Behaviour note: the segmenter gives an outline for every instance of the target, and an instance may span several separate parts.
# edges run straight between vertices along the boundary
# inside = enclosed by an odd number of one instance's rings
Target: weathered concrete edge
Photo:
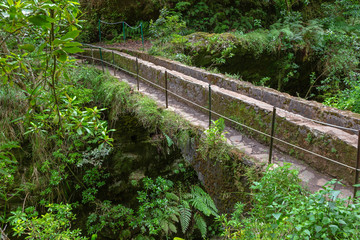
[[[342,140],[330,133],[324,133],[319,130],[311,128],[311,125],[298,125],[298,121],[294,121],[280,114],[276,118],[277,125],[276,132],[276,136],[288,142],[318,153],[351,166],[355,166],[356,154],[356,144],[350,144]],[[253,100],[248,101],[243,98],[235,98],[219,88],[213,85],[212,103],[213,101],[213,110],[247,125],[264,132],[269,132],[271,121],[271,106],[265,103],[260,104]],[[180,77],[170,71],[168,74],[169,81],[168,85],[170,90],[181,96],[184,96],[193,102],[202,106],[208,106],[208,89],[206,83],[198,81],[196,83]],[[313,167],[321,171],[331,175],[339,179],[343,179],[351,184],[354,178],[354,171],[330,162],[310,154],[300,152],[286,145],[275,142],[275,146],[282,151],[296,155]],[[164,68],[159,66],[139,60],[139,74],[143,77],[159,85],[164,86]],[[114,63],[132,72],[136,72],[135,58],[126,54],[116,54]],[[254,138],[261,142],[267,142],[268,139],[243,129]],[[111,63],[112,55],[108,52],[103,52],[103,58]],[[100,56],[95,51],[94,56]]]
[[[222,74],[216,74],[208,72],[202,69],[185,65],[178,62],[159,57],[156,57],[140,51],[125,49],[121,49],[119,50],[136,57],[140,58],[171,70],[177,71],[208,83],[210,82],[213,84],[226,89],[237,92],[267,103],[279,108],[301,115],[308,118],[348,128],[360,129],[360,114],[353,113],[349,111],[340,110],[335,108],[329,107],[314,101],[310,101],[289,95],[270,88],[256,86],[248,82],[232,79]]]

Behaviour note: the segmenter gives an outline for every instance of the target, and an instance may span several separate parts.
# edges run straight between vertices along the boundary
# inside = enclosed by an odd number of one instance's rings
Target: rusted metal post
[[[116,71],[115,64],[114,55],[114,51],[112,51],[112,59],[114,71],[114,76],[116,76]]]
[[[211,126],[211,116],[212,118],[211,113],[211,107],[212,109],[211,102],[211,84],[209,84],[209,129]]]
[[[360,129],[358,132],[358,137],[357,158],[355,174],[355,185],[359,184],[359,175],[360,159]],[[354,188],[354,199],[356,196],[358,187],[356,185]]]
[[[166,104],[166,108],[168,108],[168,74],[166,70],[165,73],[165,96]]]
[[[271,134],[270,143],[269,158],[268,163],[271,164],[272,160],[272,156],[273,144],[273,140],[275,127],[276,113],[276,107],[273,107],[273,111],[271,127]]]
[[[103,73],[104,71],[104,64],[102,54],[101,48],[99,48],[100,56],[102,67]]]
[[[137,85],[137,89],[139,92],[139,71],[138,62],[138,58],[136,58],[136,71],[137,77],[136,75]]]

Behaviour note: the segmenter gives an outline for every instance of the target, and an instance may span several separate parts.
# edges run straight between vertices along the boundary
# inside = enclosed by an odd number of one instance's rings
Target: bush
[[[230,218],[223,214],[219,219],[225,229],[223,235],[228,239],[273,239],[277,238],[286,239],[358,239],[360,228],[360,203],[358,199],[345,199],[339,198],[340,190],[334,190],[334,185],[339,183],[335,180],[333,180],[324,185],[323,189],[312,194],[306,191],[299,185],[300,181],[296,170],[292,170],[290,164],[284,164],[284,166],[275,168],[272,164],[267,170],[262,178],[259,182],[255,182],[251,188],[253,191],[253,199],[251,211],[247,215],[243,213],[244,204],[237,204],[234,212]]]

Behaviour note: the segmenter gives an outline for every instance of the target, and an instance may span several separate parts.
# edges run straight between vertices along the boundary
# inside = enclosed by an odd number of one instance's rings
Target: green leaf
[[[341,192],[340,190],[335,190],[331,192],[332,201],[333,199],[334,201]]]
[[[29,22],[33,23],[35,25],[43,27],[43,26],[49,28],[51,27],[50,21],[48,19],[45,15],[35,15],[37,16],[32,16],[28,18]]]
[[[65,51],[61,50],[56,50],[54,53],[57,58],[62,62],[65,62],[67,59],[67,55]]]
[[[82,44],[78,42],[67,42],[63,45],[66,47],[78,47],[82,46]]]
[[[321,231],[322,229],[322,227],[317,225],[316,224],[315,229],[317,233]]]
[[[22,44],[24,45],[19,45],[19,49],[21,49],[25,50],[29,52],[33,52],[35,50],[35,46],[32,44]]]
[[[335,233],[339,230],[338,226],[334,225],[329,225],[329,227],[331,230],[333,235],[335,235]]]
[[[78,47],[65,47],[62,49],[68,53],[72,54],[74,53],[83,52],[84,50]]]
[[[78,30],[73,30],[75,31],[71,31],[66,34],[60,38],[62,39],[60,40],[67,41],[71,41],[75,39],[80,33],[80,31]]]
[[[341,218],[338,222],[339,222],[339,224],[347,225],[345,224],[347,223],[343,220]]]
[[[305,231],[304,229],[304,233],[309,236],[311,235],[310,231],[306,229]]]
[[[274,213],[272,214],[275,219],[278,220],[279,220],[280,216],[281,218],[282,213],[275,213],[277,214]]]

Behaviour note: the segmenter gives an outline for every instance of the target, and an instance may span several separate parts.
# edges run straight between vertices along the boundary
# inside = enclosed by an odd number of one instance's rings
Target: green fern
[[[192,197],[193,198],[188,201],[192,204],[192,206],[207,216],[213,215],[214,216],[218,216],[217,212],[218,212],[217,208],[216,208],[215,204],[211,198],[204,190],[197,186],[193,186],[191,190]]]
[[[207,225],[204,219],[202,218],[197,212],[194,216],[195,223],[198,229],[199,229],[202,236],[204,238],[206,237],[207,229]]]
[[[173,223],[169,223],[169,228],[173,233],[177,233],[177,231],[176,227]]]
[[[178,202],[179,201],[179,197],[175,194],[171,192],[167,192],[165,193],[166,199],[172,200]]]
[[[179,222],[179,220],[177,216],[175,215],[178,215],[178,212],[175,213],[171,215],[170,216],[171,220],[175,222]]]
[[[163,219],[160,223],[160,226],[161,228],[165,233],[167,236],[169,233],[169,222],[167,220]]]
[[[180,218],[180,222],[182,230],[182,231],[184,234],[187,230],[189,226],[191,219],[191,214],[192,216],[191,209],[185,206],[181,206],[180,208],[179,206]]]

